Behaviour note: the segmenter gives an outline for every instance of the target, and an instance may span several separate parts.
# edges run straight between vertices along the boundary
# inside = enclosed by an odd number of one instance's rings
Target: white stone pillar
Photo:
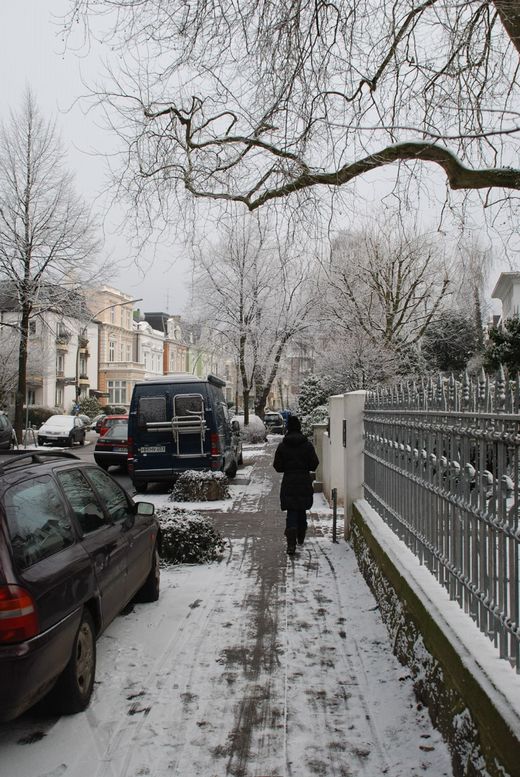
[[[363,497],[364,464],[363,449],[363,414],[365,402],[366,391],[360,390],[344,394],[342,441],[345,447],[344,466],[344,531],[345,539],[348,539],[352,514],[352,508],[354,501]]]

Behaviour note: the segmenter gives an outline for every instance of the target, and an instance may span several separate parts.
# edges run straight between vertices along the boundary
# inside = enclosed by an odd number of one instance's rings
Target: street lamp
[[[136,299],[128,300],[121,302],[111,304],[99,310],[89,318],[85,325],[83,326],[78,335],[78,340],[76,358],[75,392],[76,393],[75,402],[76,407],[81,391],[79,383],[80,378],[79,367],[79,359],[81,342],[85,337],[88,327],[99,315],[107,310],[120,306],[124,306],[136,303],[142,301],[143,298],[138,298]]]

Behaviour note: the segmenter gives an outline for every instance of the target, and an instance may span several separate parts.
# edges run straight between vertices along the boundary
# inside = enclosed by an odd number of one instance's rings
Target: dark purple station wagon
[[[132,598],[137,596],[140,601],[156,601],[159,596],[159,530],[152,503],[136,503],[107,473],[67,452],[8,453],[0,457],[0,721],[12,720],[50,692],[49,700],[56,711],[67,714],[82,711],[89,703],[94,683],[96,659],[96,638]]]

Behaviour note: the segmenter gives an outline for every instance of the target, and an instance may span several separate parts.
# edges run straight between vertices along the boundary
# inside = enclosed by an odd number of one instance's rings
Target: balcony
[[[78,346],[80,350],[81,351],[87,349],[89,341],[88,337],[80,336],[78,338]]]

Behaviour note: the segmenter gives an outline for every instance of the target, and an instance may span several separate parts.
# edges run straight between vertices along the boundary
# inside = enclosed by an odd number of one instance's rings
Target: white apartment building
[[[154,377],[158,375],[163,375],[163,369],[164,347],[165,337],[163,332],[155,329],[144,319],[134,324],[136,351],[136,360],[144,366],[144,378],[146,379]]]

